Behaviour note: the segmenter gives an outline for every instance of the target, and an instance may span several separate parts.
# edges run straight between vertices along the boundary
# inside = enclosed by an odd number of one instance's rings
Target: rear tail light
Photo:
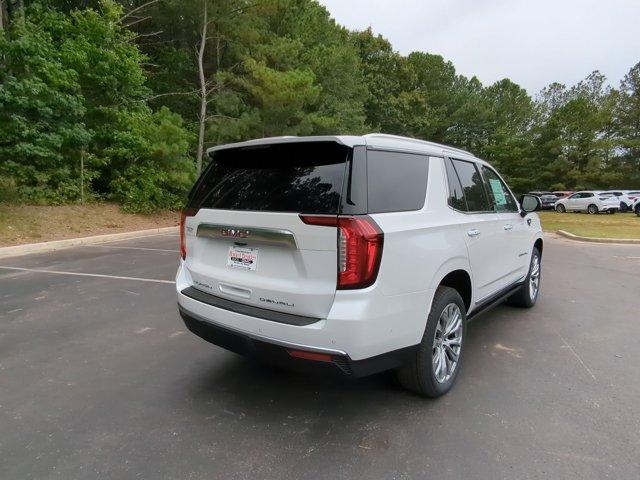
[[[356,289],[365,288],[373,284],[377,277],[382,255],[384,235],[376,223],[369,216],[319,216],[299,215],[303,222],[310,225],[337,227],[338,231],[337,246],[338,250],[337,279],[337,289]]]
[[[198,209],[186,208],[181,212],[179,231],[180,235],[180,255],[183,260],[186,258],[187,251],[186,246],[185,227],[186,217],[196,216]]]
[[[332,358],[331,355],[327,354],[308,351],[298,350],[287,350],[287,352],[291,357],[296,358],[314,361],[325,362],[332,362]]]

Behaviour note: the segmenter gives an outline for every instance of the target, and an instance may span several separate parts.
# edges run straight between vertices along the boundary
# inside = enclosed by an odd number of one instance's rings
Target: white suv
[[[615,213],[620,209],[620,203],[616,196],[610,193],[593,191],[581,191],[573,194],[556,202],[555,208],[557,212],[562,213],[569,211],[581,212],[584,211],[590,214],[596,214],[600,212]]]
[[[176,281],[179,310],[188,328],[198,336],[232,351],[298,367],[325,367],[354,377],[396,368],[401,384],[421,394],[436,397],[449,390],[457,377],[466,342],[466,321],[508,297],[517,306],[531,307],[539,296],[543,237],[538,215],[529,213],[541,206],[537,197],[524,195],[522,208],[494,168],[467,152],[434,143],[387,135],[373,134],[362,136],[285,137],[262,139],[212,148],[207,153],[213,160],[192,190],[181,220],[181,258]]]

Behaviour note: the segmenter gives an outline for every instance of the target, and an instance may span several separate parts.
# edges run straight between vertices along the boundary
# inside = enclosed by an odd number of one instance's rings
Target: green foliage
[[[195,180],[195,167],[188,153],[193,136],[185,130],[180,116],[164,107],[152,114],[148,109],[119,115],[113,136],[113,142],[103,153],[111,160],[109,172],[113,175],[109,185],[113,198],[119,200],[127,211],[145,213],[165,209],[179,209],[184,202],[186,194]]]
[[[86,197],[115,195],[129,205],[133,205],[124,182],[120,182],[117,189],[111,185],[115,178],[132,178],[133,171],[155,173],[141,183],[145,185],[172,185],[167,189],[170,200],[157,201],[157,196],[150,196],[143,208],[140,194],[131,209],[148,210],[176,206],[188,190],[193,174],[192,162],[188,156],[191,137],[179,117],[164,109],[152,114],[144,99],[149,93],[142,65],[146,58],[133,41],[134,34],[120,24],[122,9],[117,3],[106,0],[100,3],[100,10],[72,10],[66,13],[34,4],[26,11],[25,22],[14,22],[9,30],[0,37],[0,49],[5,67],[0,72],[0,172],[5,180],[3,190],[11,189],[18,200],[33,203],[60,203],[80,200],[82,189]]]
[[[617,165],[621,174],[632,181],[634,185],[640,185],[640,63],[636,63],[621,82],[619,94],[616,100],[613,113],[613,121],[614,137],[622,152]]]
[[[77,173],[80,149],[89,142],[90,134],[82,122],[86,111],[75,71],[59,60],[57,48],[50,35],[29,18],[26,22],[15,25],[14,29],[6,35],[0,35],[0,51],[4,60],[4,68],[0,70],[0,175],[6,180],[5,185],[11,184],[16,198],[35,203],[58,203],[74,199],[78,188]],[[40,9],[35,14],[43,14]]]
[[[140,0],[29,0],[23,16],[12,2],[6,30],[0,33],[0,198],[43,203],[77,202],[81,196],[118,199],[128,211],[144,212],[179,207],[195,177],[194,158],[200,121],[204,122],[204,146],[275,135],[355,134],[379,131],[442,142],[470,150],[498,166],[514,190],[600,188],[640,188],[640,64],[634,65],[617,89],[608,87],[605,77],[596,71],[573,87],[552,83],[535,98],[508,78],[485,86],[476,78],[459,75],[452,63],[437,55],[420,51],[401,56],[386,39],[370,31],[350,32],[332,20],[324,7],[314,0],[162,0],[155,2]],[[207,17],[203,62],[204,85],[200,82],[197,54],[201,43],[205,6]],[[199,118],[203,102],[208,112]]]

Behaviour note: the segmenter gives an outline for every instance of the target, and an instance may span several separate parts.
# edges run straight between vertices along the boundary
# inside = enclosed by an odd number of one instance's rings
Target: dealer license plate
[[[227,264],[228,267],[237,268],[248,270],[255,271],[257,267],[258,253],[258,248],[231,246],[228,251]]]

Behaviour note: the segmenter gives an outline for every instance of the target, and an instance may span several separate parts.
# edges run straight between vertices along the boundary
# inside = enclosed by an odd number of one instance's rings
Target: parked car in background
[[[552,192],[558,199],[563,198],[565,198],[573,194],[575,192],[571,191],[554,191]]]
[[[611,190],[601,193],[608,193],[614,195],[619,200],[620,204],[620,211],[625,212],[631,210],[634,202],[636,198],[640,197],[640,191],[624,190]]]
[[[551,192],[547,191],[532,191],[528,194],[534,195],[540,198],[541,200],[542,209],[554,209],[557,199],[556,195]]]
[[[620,203],[617,197],[609,193],[594,191],[581,191],[575,193],[564,199],[557,200],[555,208],[557,212],[562,213],[569,211],[580,212],[584,211],[590,214],[595,214],[602,212],[614,213],[620,209]]]
[[[640,197],[636,198],[632,206],[633,211],[635,212],[638,217],[640,217]]]

